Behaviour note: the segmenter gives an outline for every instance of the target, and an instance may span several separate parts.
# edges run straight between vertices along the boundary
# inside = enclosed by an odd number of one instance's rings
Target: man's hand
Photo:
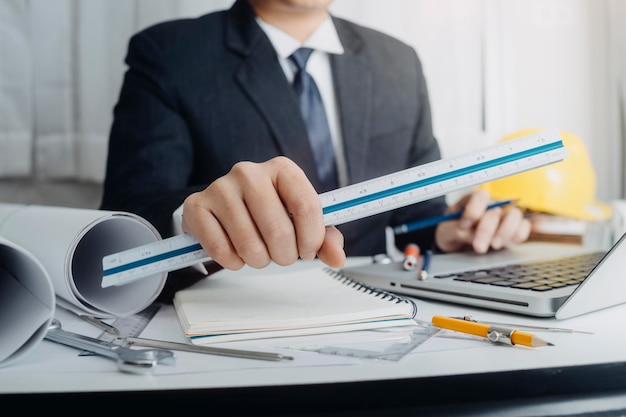
[[[255,268],[265,267],[272,261],[279,265],[290,265],[300,258],[311,261],[317,255],[321,261],[334,268],[343,266],[345,259],[343,235],[334,227],[324,227],[321,201],[305,174],[295,163],[284,157],[277,157],[263,163],[241,162],[234,165],[229,173],[215,181],[202,191],[188,196],[183,205],[183,230],[196,238],[209,256],[226,269],[237,270],[247,264]]]
[[[484,191],[476,191],[465,196],[449,208],[449,212],[463,210],[463,214],[460,219],[443,222],[438,225],[435,237],[438,247],[445,252],[454,252],[470,248],[479,253],[485,253],[490,249],[499,250],[526,241],[531,231],[531,225],[528,219],[524,218],[522,211],[516,207],[499,207],[487,210],[487,206],[492,202],[489,195]]]

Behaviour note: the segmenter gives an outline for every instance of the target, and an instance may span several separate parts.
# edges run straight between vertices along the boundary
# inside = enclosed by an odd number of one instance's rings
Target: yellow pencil
[[[553,344],[542,339],[530,333],[522,332],[512,328],[492,325],[469,321],[443,316],[432,316],[432,322],[433,326],[486,338],[494,343],[498,343],[516,345],[521,345],[529,347],[534,347],[553,346]]]

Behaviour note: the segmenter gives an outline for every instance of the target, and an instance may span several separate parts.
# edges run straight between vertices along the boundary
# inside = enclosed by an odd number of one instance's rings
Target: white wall
[[[519,129],[534,127],[557,127],[579,135],[586,144],[597,172],[599,198],[606,201],[623,197],[624,169],[623,129],[626,63],[626,0],[336,0],[330,8],[335,14],[394,35],[415,47],[423,62],[431,96],[435,133],[439,139],[445,156],[463,153],[493,143],[503,136]],[[85,65],[78,82],[81,93],[73,111],[64,112],[65,116],[80,115],[85,118],[80,122],[65,120],[65,125],[83,127],[69,142],[78,144],[74,152],[78,172],[96,167],[95,172],[79,174],[79,178],[96,181],[104,166],[104,154],[93,149],[102,149],[111,120],[111,110],[117,96],[124,68],[123,61],[129,35],[132,31],[161,20],[183,16],[193,16],[230,6],[231,0],[90,0],[77,3],[80,36],[91,36],[99,47],[83,51],[80,64]],[[99,20],[115,23],[115,36],[101,36],[109,30],[108,26],[96,27]],[[29,4],[41,6],[53,1],[69,5],[68,0],[34,0]],[[6,190],[0,181],[0,200],[8,201]],[[29,185],[38,174],[36,168],[26,180]],[[53,170],[54,164],[39,161],[39,165]],[[22,0],[0,0],[14,3],[19,11]],[[0,155],[0,161],[7,160],[7,155]],[[124,11],[122,18],[115,13],[120,10]],[[33,162],[41,157],[34,152]],[[21,189],[12,184],[12,191]]]
[[[626,2],[602,0],[388,0],[384,2],[386,9],[381,11],[380,0],[336,0],[333,6],[335,13],[394,35],[415,47],[423,62],[431,95],[435,133],[440,140],[444,156],[468,152],[476,147],[491,144],[506,135],[525,128],[555,127],[576,134],[585,142],[597,174],[598,198],[606,201],[621,197],[624,179],[622,171],[622,148],[616,109],[615,81],[610,28],[620,24],[618,9],[625,17]],[[626,35],[622,28],[620,40]]]

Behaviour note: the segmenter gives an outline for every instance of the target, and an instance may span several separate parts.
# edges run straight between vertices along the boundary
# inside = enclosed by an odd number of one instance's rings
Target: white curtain
[[[429,89],[435,133],[440,142],[443,153],[449,156],[476,148],[484,141],[483,110],[482,48],[485,0],[384,0],[336,0],[331,6],[335,14],[395,36],[416,49],[422,62]]]
[[[444,156],[452,156],[492,144],[504,136],[522,129],[555,127],[578,135],[585,142],[597,175],[597,198],[606,201],[625,197],[626,169],[626,132],[626,0],[386,0],[383,7],[378,0],[336,0],[333,6],[338,13],[396,36],[415,47],[422,60],[430,92],[435,134],[440,142]]]
[[[609,0],[608,14],[609,18],[609,29],[608,33],[609,43],[609,64],[610,70],[608,75],[614,88],[610,88],[610,105],[609,112],[612,122],[609,127],[612,137],[619,138],[618,142],[622,146],[613,148],[614,156],[620,162],[618,165],[619,169],[614,173],[616,177],[622,180],[620,198],[626,198],[626,164],[622,161],[626,161],[626,2],[622,0]]]
[[[33,139],[31,133],[33,117],[32,101],[33,87],[31,82],[32,78],[32,55],[30,51],[30,36],[29,32],[30,20],[27,12],[28,8],[28,3],[17,0],[12,2],[6,1],[0,3],[0,175],[28,175],[31,170],[31,163],[30,158]]]
[[[149,25],[163,20],[198,15],[231,6],[232,0],[34,0],[0,0],[0,177],[34,177],[42,179],[74,179],[99,182],[103,179],[108,133],[112,119],[112,110],[118,96],[125,67],[123,62],[129,38],[135,32]]]
[[[422,60],[430,92],[435,133],[440,141],[444,157],[466,152],[492,143],[515,130],[534,127],[557,127],[579,135],[586,143],[597,171],[599,199],[608,200],[622,197],[625,178],[623,149],[626,82],[626,33],[624,0],[335,0],[330,7],[334,14],[393,35],[413,46]],[[123,62],[129,38],[135,32],[158,21],[201,14],[230,7],[234,0],[0,0],[0,177],[66,178],[98,182],[103,178],[108,133],[125,66]]]

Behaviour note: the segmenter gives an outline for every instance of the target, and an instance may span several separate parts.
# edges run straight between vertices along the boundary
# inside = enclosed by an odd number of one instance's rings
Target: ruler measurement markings
[[[128,269],[132,269],[147,265],[178,256],[197,251],[202,249],[201,245],[198,243],[190,246],[180,248],[154,255],[116,267],[113,267],[106,270],[105,275],[111,275]]]
[[[486,173],[482,172],[485,176],[479,180],[476,180],[475,176],[470,173],[467,183],[459,183],[459,177],[453,178],[433,184],[431,184],[421,187],[423,193],[417,197],[409,192],[405,192],[378,199],[379,205],[377,209],[370,206],[365,206],[365,203],[348,207],[343,207],[340,211],[326,214],[327,218],[330,217],[336,221],[326,219],[325,225],[337,225],[351,220],[366,217],[360,214],[366,212],[371,215],[419,202],[428,198],[432,198],[467,186],[474,185],[479,182],[500,178],[506,176],[510,171],[505,171],[501,165],[501,171],[497,174]],[[537,161],[533,161],[528,169],[539,166]],[[552,158],[545,160],[544,165],[555,161]],[[515,165],[514,172],[520,172],[519,165]],[[440,187],[436,190],[428,186],[437,186]],[[448,185],[449,181],[454,181],[454,183]],[[518,164],[519,160],[514,163]]]
[[[323,209],[324,214],[330,213],[368,202],[374,201],[405,192],[405,191],[427,186],[473,173],[486,169],[498,166],[524,158],[540,154],[550,150],[558,149],[558,144],[548,144],[538,148],[503,156],[489,161],[481,162],[471,166],[464,167],[432,176],[405,184],[389,188],[363,196],[350,199],[343,202],[331,205]],[[355,188],[360,185],[349,186],[345,188]]]
[[[308,347],[278,346],[285,349],[297,350],[337,356],[344,356],[361,359],[366,359],[398,361],[421,345],[440,331],[436,328],[421,325],[409,334],[408,333],[409,341],[392,342],[382,350],[366,349],[368,342],[352,345],[355,347],[345,346],[336,346],[330,345],[319,347]],[[376,341],[377,345],[380,342]]]
[[[115,319],[112,323],[113,326],[118,329],[120,335],[114,335],[107,332],[102,332],[97,338],[100,340],[107,342],[112,342],[126,347],[131,346],[129,342],[123,341],[123,338],[130,337],[138,337],[158,312],[161,306],[155,303],[150,305],[143,310],[135,314]],[[96,354],[88,351],[82,351],[78,356],[91,356]]]
[[[553,129],[545,138],[541,133],[520,138],[466,155],[436,161],[321,194],[325,225],[336,225],[412,204],[466,187],[552,163],[563,159],[567,154],[558,132]],[[103,257],[104,276],[102,286],[121,285],[149,275],[179,269],[210,259],[193,236],[185,234],[171,237],[142,247]]]

